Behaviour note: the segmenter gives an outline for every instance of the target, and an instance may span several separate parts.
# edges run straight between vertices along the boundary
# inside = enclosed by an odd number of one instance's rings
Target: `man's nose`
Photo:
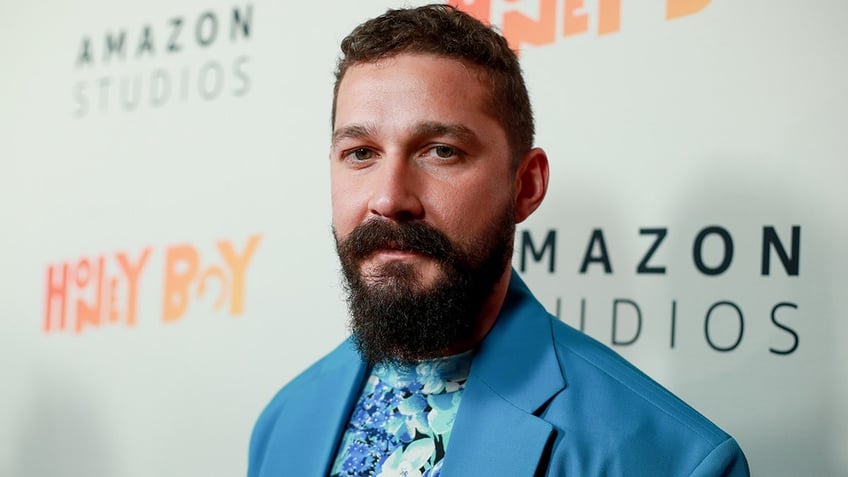
[[[418,169],[415,164],[407,158],[400,156],[390,156],[383,159],[373,177],[372,190],[369,206],[371,214],[398,221],[418,219],[423,217],[424,209],[419,196],[421,185]]]

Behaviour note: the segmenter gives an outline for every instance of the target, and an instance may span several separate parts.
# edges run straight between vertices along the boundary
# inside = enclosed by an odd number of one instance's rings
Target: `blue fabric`
[[[403,365],[378,365],[373,369],[353,410],[331,473],[331,477],[440,477],[443,460],[470,367],[473,353],[469,351],[461,354]]]
[[[605,346],[547,314],[514,271],[509,291],[495,326],[477,349],[440,474],[445,477],[502,476],[683,476],[702,477],[718,476],[749,477],[747,461],[735,440]],[[328,476],[340,440],[368,370],[348,340],[283,388],[273,399],[258,420],[251,440],[248,477],[297,476]]]

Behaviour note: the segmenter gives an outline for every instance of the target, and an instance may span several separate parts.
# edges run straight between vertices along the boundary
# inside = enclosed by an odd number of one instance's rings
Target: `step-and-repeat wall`
[[[146,1],[75,0],[0,4],[0,195],[0,476],[130,476],[243,475],[251,424],[277,389],[346,336],[346,316],[330,229],[328,157],[332,76],[339,41],[354,25],[391,7],[390,2]],[[462,8],[499,27],[519,50],[538,118],[537,142],[551,157],[551,190],[539,212],[518,228],[514,265],[552,313],[617,350],[739,439],[757,476],[848,475],[848,354],[845,309],[848,190],[848,64],[845,59],[847,7],[842,1],[608,0],[461,0]]]

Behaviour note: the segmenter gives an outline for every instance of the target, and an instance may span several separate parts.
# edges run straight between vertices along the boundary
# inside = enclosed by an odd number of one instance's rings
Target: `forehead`
[[[344,122],[355,121],[358,113],[379,114],[383,116],[395,113],[416,111],[421,114],[456,114],[465,113],[490,115],[491,93],[491,83],[481,68],[462,60],[438,55],[417,53],[403,53],[373,61],[355,63],[346,70],[339,84],[336,100],[336,115],[334,129]]]

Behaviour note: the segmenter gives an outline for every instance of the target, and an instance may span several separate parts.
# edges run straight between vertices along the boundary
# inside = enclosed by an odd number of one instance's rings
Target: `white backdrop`
[[[0,476],[244,475],[249,434],[256,416],[278,388],[345,337],[345,313],[330,233],[327,159],[332,73],[339,41],[354,25],[392,5],[388,2],[167,2],[49,1],[0,3],[0,135],[2,142],[0,265]],[[617,350],[738,438],[756,475],[848,476],[848,371],[848,326],[838,292],[848,287],[847,179],[848,69],[844,56],[848,6],[836,0],[808,4],[788,1],[619,0],[481,0],[464,6],[502,28],[521,54],[539,125],[537,139],[552,160],[551,192],[539,212],[519,228],[514,263],[548,309]],[[664,236],[648,260],[640,264],[660,236]]]

